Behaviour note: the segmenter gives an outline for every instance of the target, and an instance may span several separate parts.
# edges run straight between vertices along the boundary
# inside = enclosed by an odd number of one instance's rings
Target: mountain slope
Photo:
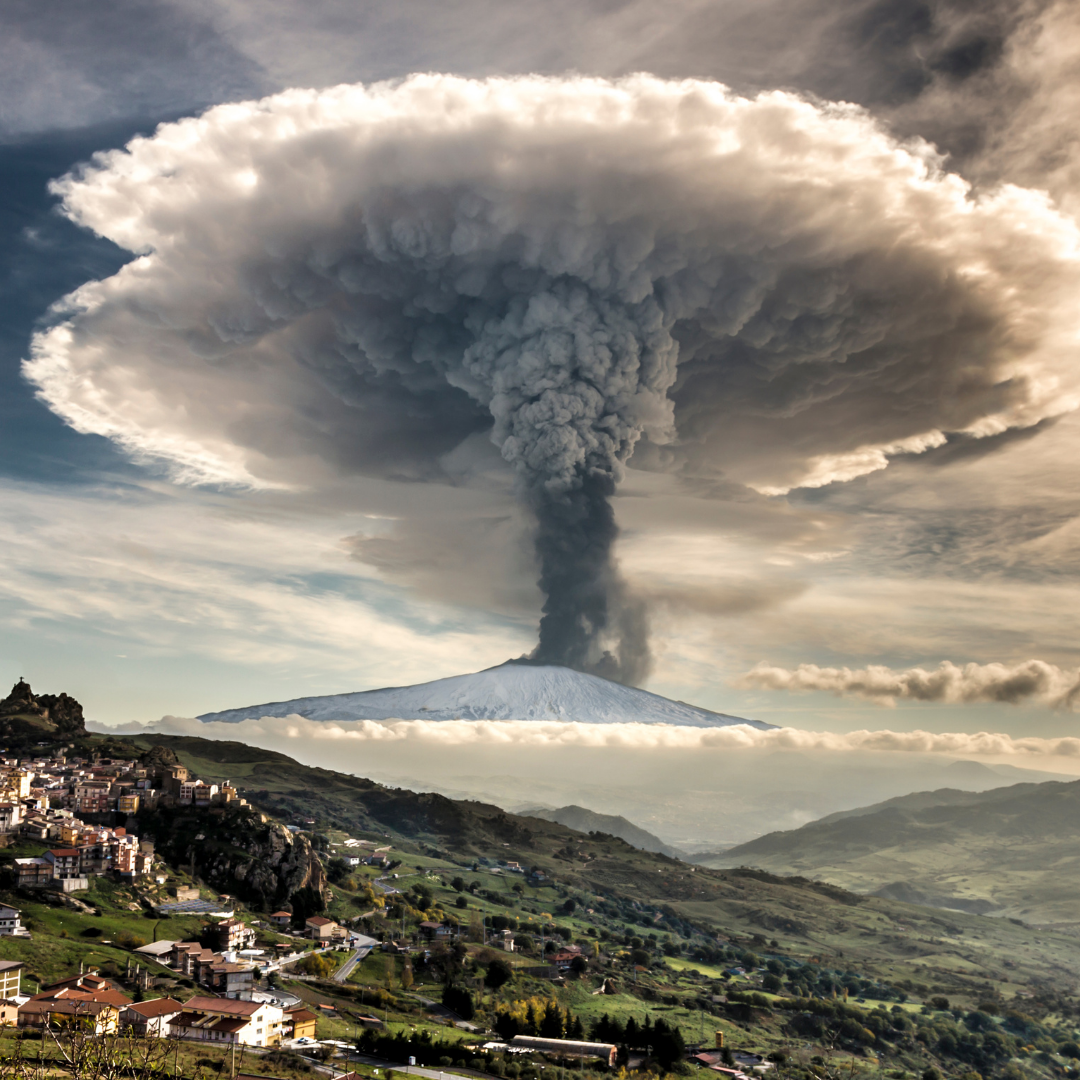
[[[243,720],[296,715],[318,721],[385,720],[389,719],[570,721],[593,724],[634,723],[718,727],[743,724],[765,730],[773,725],[718,713],[562,667],[508,663],[476,673],[452,677],[406,687],[393,687],[354,693],[296,699],[204,714],[198,718],[206,722],[239,722]]]
[[[511,814],[495,806],[384,787],[369,780],[303,765],[281,754],[238,743],[151,734],[91,738],[92,748],[103,754],[138,754],[153,746],[167,747],[197,774],[212,781],[230,778],[256,807],[286,822],[314,818],[316,830],[334,827],[388,841],[408,861],[409,850],[453,860],[459,866],[473,866],[479,855],[489,860],[512,860],[543,870],[553,885],[547,907],[570,894],[605,912],[617,908],[637,925],[663,931],[667,920],[688,920],[703,931],[778,949],[793,958],[831,957],[834,964],[869,972],[895,985],[910,984],[915,992],[962,993],[976,998],[1000,982],[1011,995],[1018,985],[1072,984],[1080,964],[1080,937],[962,913],[946,913],[882,897],[857,896],[827,884],[747,870],[716,871],[636,849],[614,836],[589,836],[553,822]],[[503,891],[511,895],[511,880],[497,878]]]
[[[577,805],[570,805],[552,810],[544,809],[533,809],[522,811],[524,815],[558,823],[582,833],[605,833],[620,838],[632,846],[645,851],[655,852],[678,858],[684,856],[681,851],[664,843],[660,838],[637,826],[624,817],[599,813]]]
[[[818,876],[847,888],[954,909],[989,912],[1040,923],[1079,925],[1075,902],[1080,879],[1080,781],[1016,785],[981,793],[946,790],[905,796],[857,811],[840,813],[791,831],[772,833],[706,859],[708,866],[754,865],[770,871]]]

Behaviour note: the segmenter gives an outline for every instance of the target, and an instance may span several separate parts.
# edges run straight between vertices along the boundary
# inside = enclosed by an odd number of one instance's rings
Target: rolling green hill
[[[208,780],[231,779],[254,805],[284,821],[315,831],[338,829],[357,837],[389,838],[398,848],[472,867],[481,859],[513,860],[548,873],[563,895],[576,894],[591,908],[661,931],[685,925],[759,948],[771,947],[791,956],[853,967],[917,993],[932,989],[973,1000],[989,992],[1013,993],[1019,986],[1070,985],[1080,967],[1080,938],[1070,933],[1034,932],[1028,927],[964,912],[945,912],[884,897],[861,896],[803,878],[784,878],[757,872],[710,869],[635,848],[612,835],[580,833],[554,822],[511,814],[491,805],[384,787],[368,780],[301,764],[281,754],[242,744],[176,736],[144,735],[122,739],[95,737],[100,748],[128,746],[127,753],[140,753],[154,744],[172,749],[184,764]],[[513,882],[507,874],[503,887],[509,896]]]
[[[952,790],[918,793],[857,810],[836,814],[793,831],[772,833],[704,860],[713,868],[751,865],[774,872],[812,875],[853,890],[942,907],[997,915],[1064,928],[1080,927],[1076,898],[1080,883],[1080,781],[1025,784],[979,793]]]

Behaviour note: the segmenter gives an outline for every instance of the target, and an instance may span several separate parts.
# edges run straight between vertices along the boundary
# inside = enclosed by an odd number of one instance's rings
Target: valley
[[[1080,927],[1075,897],[1080,889],[1080,855],[1076,848],[1080,829],[1080,781],[1021,784],[980,793],[944,789],[900,797],[851,812],[834,814],[792,831],[772,833],[702,860],[713,867],[752,865],[775,873],[811,875],[856,891],[1014,919],[1075,933]]]

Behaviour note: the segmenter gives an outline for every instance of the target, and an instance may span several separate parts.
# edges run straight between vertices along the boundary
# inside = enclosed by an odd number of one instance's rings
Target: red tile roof
[[[135,1003],[127,1007],[131,1011],[136,1012],[147,1019],[179,1012],[184,1008],[182,1004],[170,998],[166,997]]]

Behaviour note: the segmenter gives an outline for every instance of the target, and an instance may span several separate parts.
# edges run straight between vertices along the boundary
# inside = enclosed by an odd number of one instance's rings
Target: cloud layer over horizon
[[[305,743],[408,744],[449,747],[556,749],[669,750],[675,751],[738,750],[858,752],[963,755],[1001,759],[1080,759],[1080,737],[1016,737],[1000,732],[951,732],[864,730],[842,733],[785,728],[762,730],[743,725],[715,728],[686,727],[662,724],[595,724],[553,721],[444,721],[416,720],[311,721],[299,715],[269,716],[232,723],[168,716],[150,725],[119,729],[125,733],[149,732],[245,742],[280,749]],[[100,731],[118,731],[98,726]]]

